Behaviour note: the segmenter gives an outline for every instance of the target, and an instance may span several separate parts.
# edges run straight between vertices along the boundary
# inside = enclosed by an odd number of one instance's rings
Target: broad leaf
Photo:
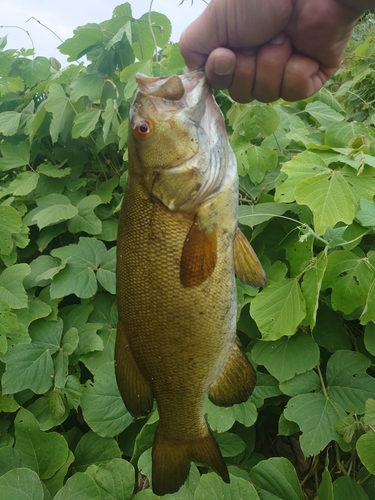
[[[1,359],[6,363],[7,368],[2,378],[2,382],[3,392],[7,394],[16,393],[26,389],[30,389],[37,394],[43,394],[51,387],[53,380],[53,364],[51,355],[45,348],[32,344],[16,344],[8,349]]]
[[[0,160],[0,171],[5,171],[28,165],[30,158],[30,147],[27,141],[21,142],[17,145],[9,143],[4,141],[0,148],[1,152],[3,156]]]
[[[303,500],[303,496],[297,475],[295,470],[291,463],[285,458],[275,458],[277,457],[262,461],[253,467],[250,473],[251,482],[258,488],[260,500],[267,500],[276,499],[285,500]]]
[[[86,383],[81,402],[82,409],[85,420],[93,431],[103,437],[112,437],[122,432],[125,428],[129,426],[133,419],[126,409],[118,389],[115,377],[114,367],[113,362],[104,365],[96,370],[93,383]]]
[[[73,467],[74,471],[80,472],[86,470],[91,464],[99,465],[107,462],[115,458],[121,458],[121,453],[117,443],[113,438],[106,438],[98,436],[94,432],[89,431],[81,438],[75,450],[75,461]]]
[[[364,307],[366,301],[370,286],[373,280],[374,273],[366,258],[360,257],[352,252],[345,250],[338,250],[331,253],[328,257],[327,268],[322,284],[322,289],[332,288],[332,308],[335,310],[340,310],[347,314],[350,313],[358,307]]]
[[[265,288],[255,297],[251,303],[250,310],[251,316],[255,320],[264,340],[276,340],[285,335],[290,336],[295,333],[299,325],[305,316],[305,302],[301,292],[299,284],[296,279],[285,279],[285,280],[272,283]]]
[[[336,429],[336,424],[338,420],[346,416],[346,412],[337,403],[330,399],[326,399],[324,395],[320,393],[318,394],[304,394],[298,395],[290,399],[283,413],[287,419],[297,423],[302,431],[300,442],[303,453],[307,456],[317,455],[327,446],[330,441],[335,440],[340,443],[343,443],[342,439]]]
[[[290,379],[296,375],[310,370],[319,363],[320,353],[319,348],[315,341],[308,335],[298,331],[296,334],[289,338],[284,337],[273,342],[258,341],[252,349],[252,359],[258,364],[265,365],[268,371],[281,382]]]
[[[306,304],[306,319],[312,331],[316,324],[316,317],[317,313],[322,282],[327,265],[327,254],[323,251],[318,254],[308,268],[304,275],[301,288]]]
[[[74,140],[80,137],[87,137],[94,130],[100,116],[102,110],[94,108],[84,110],[84,111],[76,116],[74,119],[72,131],[72,136]]]
[[[278,204],[271,202],[268,202],[250,206],[246,205],[239,206],[238,213],[238,219],[239,223],[253,227],[264,222],[280,215],[284,214],[289,208],[286,204]]]
[[[358,440],[356,446],[357,452],[359,457],[363,464],[371,474],[375,474],[375,432],[371,431],[361,436]]]
[[[241,404],[237,404],[229,407],[221,407],[214,405],[208,398],[205,401],[204,409],[210,428],[217,432],[225,432],[231,428],[234,424],[237,421],[247,427],[249,427],[255,423],[257,416],[257,411],[255,406],[251,400]]]
[[[367,357],[360,353],[347,350],[340,350],[333,354],[328,362],[326,375],[327,379],[327,389],[329,396],[347,412],[356,412],[360,414],[364,414],[366,400],[375,394],[375,379],[365,372],[370,367],[371,363]]]
[[[3,270],[0,276],[0,300],[5,301],[12,309],[20,309],[27,307],[28,301],[27,295],[22,283],[24,278],[29,274],[30,268],[28,265],[23,263],[24,264],[16,264]]]
[[[197,499],[205,498],[205,500],[259,500],[259,496],[255,488],[250,482],[238,477],[231,475],[230,478],[231,482],[230,485],[223,482],[217,474],[213,473],[209,473],[201,476],[199,483],[195,492],[194,499],[199,500]]]
[[[42,484],[37,474],[28,468],[19,467],[9,471],[0,477],[0,486],[1,494],[4,499],[31,500],[41,500],[44,496]]]
[[[41,479],[49,479],[64,465],[67,459],[69,450],[67,443],[63,436],[55,432],[51,432],[47,433],[40,430],[38,422],[31,412],[24,409],[20,409],[15,420],[15,436],[16,440],[15,449],[19,452],[23,464],[37,473]]]
[[[94,271],[99,265],[107,251],[104,243],[93,238],[85,238],[81,237],[77,245],[71,245],[53,250],[50,254],[67,262],[66,266],[57,274],[53,278],[51,289],[51,294],[52,298],[59,298],[72,293],[82,298],[88,298],[93,296],[97,290],[97,282]]]

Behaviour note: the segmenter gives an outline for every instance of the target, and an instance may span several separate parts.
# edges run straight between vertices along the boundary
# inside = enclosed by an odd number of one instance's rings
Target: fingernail
[[[284,33],[280,33],[269,42],[270,44],[279,45],[283,44],[286,40],[287,38],[285,34]]]
[[[226,57],[218,57],[214,62],[213,67],[214,65],[214,70],[217,75],[228,75],[232,73],[234,69],[234,65],[232,60]]]

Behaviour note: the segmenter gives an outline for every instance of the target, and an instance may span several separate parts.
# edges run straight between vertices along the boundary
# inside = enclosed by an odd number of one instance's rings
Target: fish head
[[[130,111],[129,156],[129,174],[135,171],[142,180],[144,186],[150,196],[157,199],[168,209],[174,211],[180,210],[192,211],[210,191],[217,187],[218,181],[223,176],[222,164],[212,165],[212,153],[215,148],[224,149],[214,157],[224,157],[227,141],[223,117],[213,98],[203,72],[193,72],[179,76],[175,75],[164,78],[153,78],[137,73],[138,89]]]

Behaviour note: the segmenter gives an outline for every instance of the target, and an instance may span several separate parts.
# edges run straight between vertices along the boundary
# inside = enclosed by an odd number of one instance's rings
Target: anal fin
[[[234,240],[234,264],[237,277],[244,283],[256,287],[264,287],[266,283],[266,276],[261,264],[251,245],[239,228],[237,228]]]
[[[187,478],[189,471],[191,461],[199,462],[208,466],[221,476],[224,481],[230,483],[227,467],[223,459],[218,445],[208,428],[205,436],[195,439],[176,441],[169,441],[162,429],[162,423],[160,422],[156,431],[154,441],[152,453],[152,488],[155,494],[162,495],[175,492],[183,485]]]
[[[121,395],[126,407],[131,414],[136,417],[144,415],[150,412],[153,406],[154,397],[150,386],[141,373],[138,367],[131,351],[126,336],[126,334],[119,321],[117,332],[115,350],[115,370],[117,382]]]
[[[230,406],[247,401],[253,390],[256,382],[256,373],[245,354],[241,350],[237,342],[236,342],[226,362],[214,381],[210,386],[209,391],[209,399],[215,404],[219,406]]]
[[[183,248],[180,263],[180,282],[185,287],[191,287],[200,285],[212,274],[215,268],[217,259],[217,236],[216,231],[206,232],[199,227],[197,221],[194,221],[186,238]]]

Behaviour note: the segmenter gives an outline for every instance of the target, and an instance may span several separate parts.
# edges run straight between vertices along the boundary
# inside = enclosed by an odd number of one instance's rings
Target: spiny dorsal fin
[[[217,235],[215,231],[209,232],[205,232],[199,228],[197,221],[194,222],[185,240],[182,252],[180,264],[180,282],[185,287],[191,287],[200,285],[212,274],[215,268],[217,259]]]
[[[264,287],[266,283],[266,276],[261,264],[251,245],[239,228],[237,228],[234,240],[234,263],[236,275],[242,282],[255,287]]]

